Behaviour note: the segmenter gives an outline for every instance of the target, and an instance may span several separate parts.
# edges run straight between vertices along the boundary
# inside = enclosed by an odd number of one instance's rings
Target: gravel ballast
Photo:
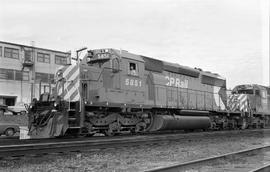
[[[11,159],[4,159],[0,161],[0,171],[77,171],[142,171],[174,164],[208,157],[245,149],[256,146],[270,144],[270,134],[266,134],[262,133],[257,133],[251,136],[232,136],[220,137],[192,138],[183,140],[163,142],[154,144],[134,146],[130,146],[112,149],[100,149],[88,151],[81,153],[75,153],[59,154],[31,157],[23,157],[17,160]]]

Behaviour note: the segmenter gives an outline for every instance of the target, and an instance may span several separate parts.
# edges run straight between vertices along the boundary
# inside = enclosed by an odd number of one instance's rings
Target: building
[[[54,78],[54,73],[56,69],[63,65],[69,64],[71,59],[71,53],[48,49],[31,46],[12,43],[0,41],[0,104],[5,104],[9,106],[12,106],[18,103],[30,103],[33,98],[38,98],[41,93],[46,91],[49,92]]]

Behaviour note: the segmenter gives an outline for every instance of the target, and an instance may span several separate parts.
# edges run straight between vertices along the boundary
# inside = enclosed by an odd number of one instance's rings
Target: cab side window
[[[136,63],[134,63],[130,62],[129,65],[128,75],[129,74],[134,76],[138,76],[138,68]]]

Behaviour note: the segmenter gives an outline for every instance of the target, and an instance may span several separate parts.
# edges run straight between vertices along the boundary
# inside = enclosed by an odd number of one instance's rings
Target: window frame
[[[37,52],[37,62],[46,63],[50,64],[50,54],[47,53]],[[46,61],[47,58],[48,61]],[[40,60],[41,59],[43,60]]]
[[[49,73],[45,73],[37,72],[35,73],[36,75],[36,82],[40,82],[41,81],[43,83],[55,83],[54,78],[54,74]]]
[[[133,76],[139,77],[137,76],[139,76],[139,72],[138,63],[131,61],[129,61],[128,64],[129,64],[128,67],[128,75]],[[131,65],[134,64],[135,66],[135,74],[132,74],[131,71]]]
[[[4,47],[4,57],[6,58],[19,59],[19,49],[7,47]],[[8,51],[9,50],[11,51]],[[14,56],[15,55],[17,56]]]
[[[37,82],[41,82],[40,81],[45,83],[49,83],[49,77],[48,73],[46,73],[36,72],[35,75],[35,79]]]
[[[59,55],[55,55],[55,64],[60,65],[66,65],[67,63],[67,57]],[[65,59],[65,63],[64,61]],[[59,58],[61,59],[58,59]],[[64,59],[64,60],[63,61],[63,59]],[[63,62],[64,62],[64,63],[63,64]]]
[[[9,80],[15,80],[15,73],[13,69],[8,69],[0,68],[0,75],[6,76],[5,77],[1,77],[0,79]]]
[[[30,72],[26,71],[15,70],[15,80],[19,81],[23,80],[21,81],[29,81],[29,73]]]

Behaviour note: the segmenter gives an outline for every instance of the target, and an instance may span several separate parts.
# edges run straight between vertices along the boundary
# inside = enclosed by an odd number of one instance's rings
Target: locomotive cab
[[[131,104],[139,106],[144,104],[144,63],[143,59],[139,56],[135,55],[123,50],[105,49],[96,50],[88,51],[88,55],[86,59],[87,66],[82,65],[81,75],[82,77],[87,69],[91,71],[91,78],[85,79],[83,90],[84,97],[87,97],[87,103],[98,104],[108,106],[112,105],[112,104],[120,106],[126,106],[127,104]],[[86,89],[88,91],[86,94]]]

